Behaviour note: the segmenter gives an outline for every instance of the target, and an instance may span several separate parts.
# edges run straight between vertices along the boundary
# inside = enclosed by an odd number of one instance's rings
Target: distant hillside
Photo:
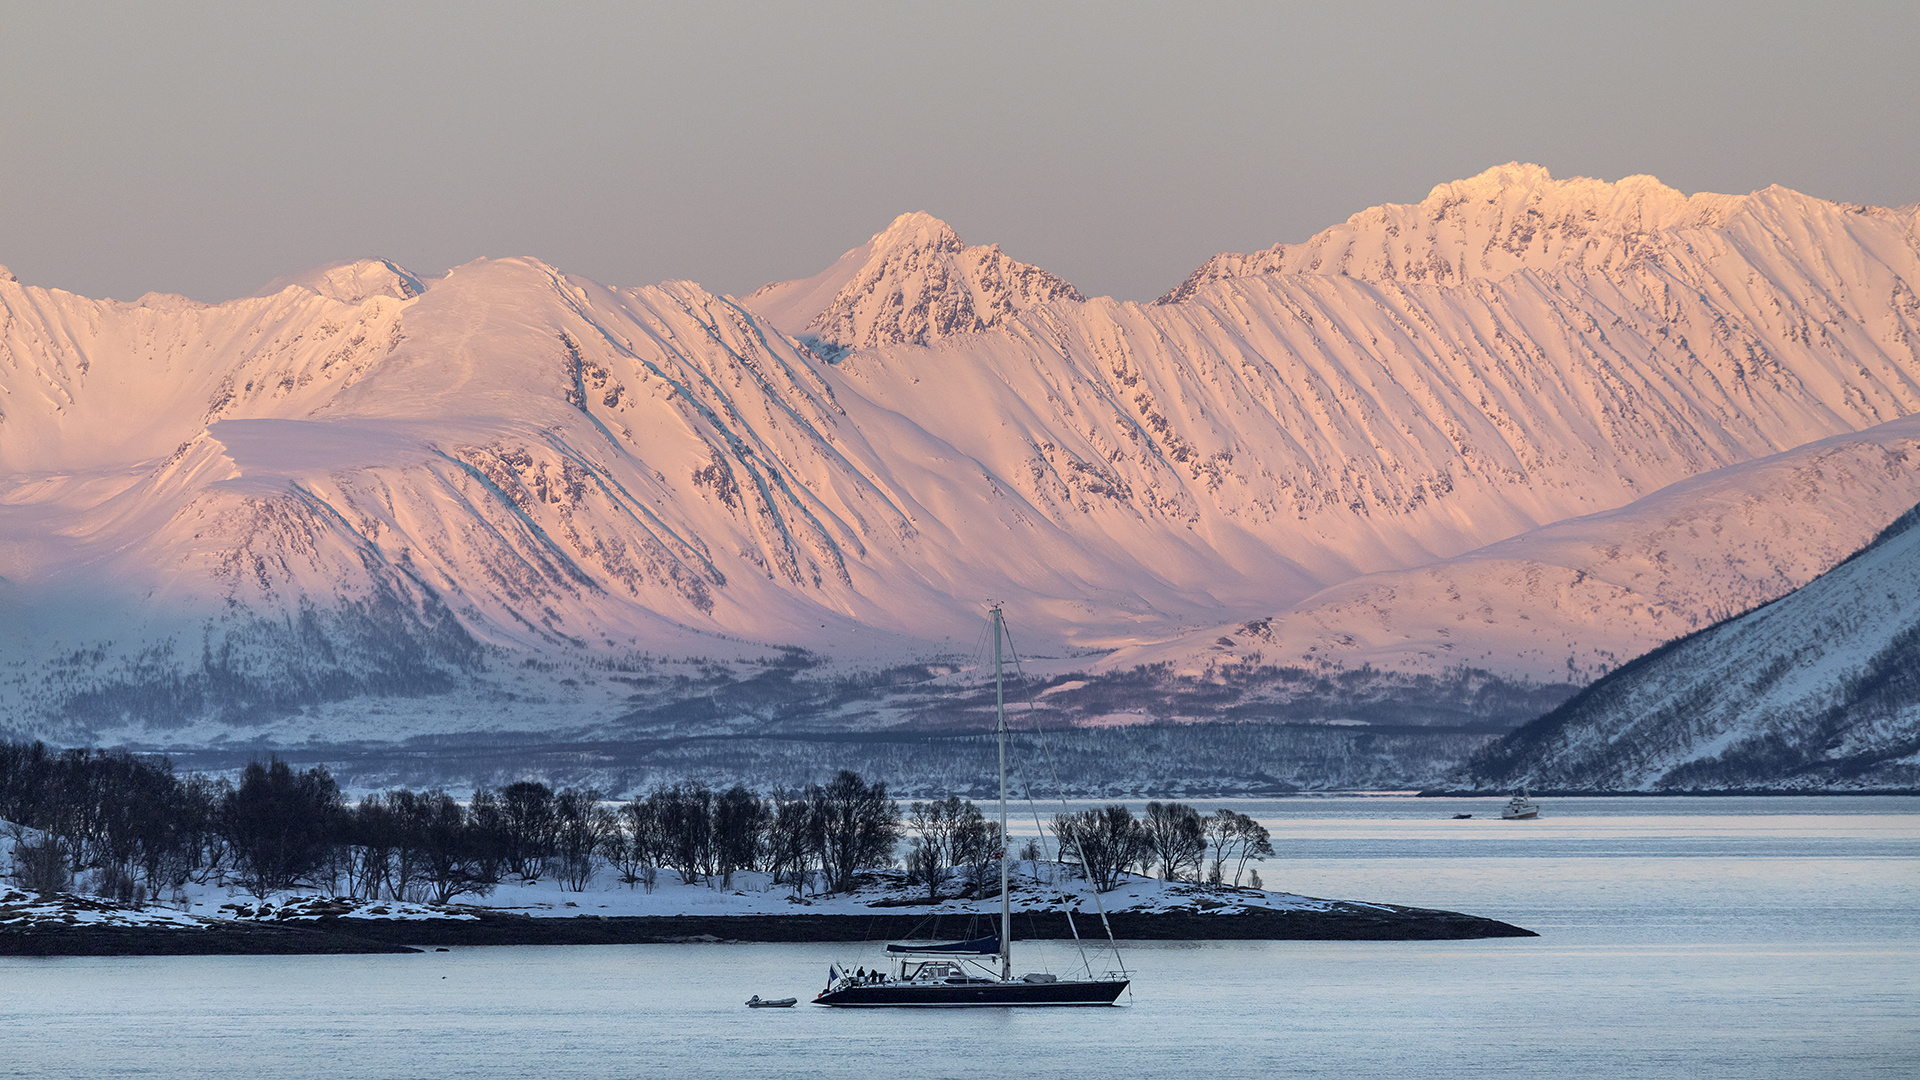
[[[1861,789],[1920,788],[1920,506],[1901,516],[1862,551],[1803,588],[1779,600],[1670,644],[1619,668],[1543,718],[1521,727],[1479,753],[1470,766],[1470,782],[1479,787],[1594,790]]]

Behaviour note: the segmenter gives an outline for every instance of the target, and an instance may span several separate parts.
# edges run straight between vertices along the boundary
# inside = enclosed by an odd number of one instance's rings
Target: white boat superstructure
[[[1502,819],[1507,820],[1525,820],[1537,818],[1540,811],[1540,806],[1531,799],[1523,788],[1522,790],[1514,795],[1502,810]]]

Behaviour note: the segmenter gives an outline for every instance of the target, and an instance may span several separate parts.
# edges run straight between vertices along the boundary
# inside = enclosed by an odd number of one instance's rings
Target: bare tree
[[[633,796],[618,809],[620,835],[609,842],[609,861],[618,873],[621,882],[630,886],[644,882],[651,892],[652,882],[648,877],[658,859],[661,843],[654,802],[640,796]]]
[[[1055,816],[1054,826],[1062,861],[1078,865],[1084,877],[1100,892],[1109,891],[1117,885],[1120,875],[1147,850],[1145,835],[1128,808],[1120,804],[1110,804],[1104,807]]]
[[[388,895],[395,900],[417,901],[425,898],[424,887],[427,871],[427,854],[426,819],[430,811],[422,796],[408,789],[393,789],[383,794],[390,855],[387,881]]]
[[[436,789],[420,797],[418,818],[426,875],[431,885],[431,901],[444,906],[461,894],[487,895],[497,883],[482,872],[480,838],[471,826],[468,811],[447,793]]]
[[[797,893],[805,887],[818,853],[824,846],[824,822],[818,809],[807,793],[776,789],[771,797],[772,811],[766,846],[766,866],[776,881],[790,884]]]
[[[13,840],[14,875],[16,880],[24,889],[41,894],[52,894],[67,891],[72,883],[68,854],[56,836],[43,832],[30,836],[28,827],[9,821],[9,831]]]
[[[507,786],[499,793],[505,836],[505,858],[509,872],[529,881],[537,880],[544,873],[546,860],[553,854],[555,822],[552,790],[545,784],[533,781],[521,781]]]
[[[1246,863],[1250,860],[1263,860],[1276,854],[1268,830],[1246,815],[1235,815],[1238,819],[1238,834],[1237,859],[1232,883],[1238,887]],[[1252,887],[1261,888],[1258,874],[1254,871]]]
[[[901,833],[898,804],[888,796],[885,782],[868,783],[856,773],[842,769],[828,785],[809,787],[809,801],[815,804],[821,820],[821,863],[827,874],[829,889],[836,892],[849,888],[858,869],[891,865],[893,849]]]
[[[1001,856],[1002,841],[999,821],[989,819],[970,801],[954,833],[954,857],[957,863],[966,867],[969,884],[975,897],[998,896],[998,881],[990,872]],[[992,894],[987,891],[990,884],[993,888]]]
[[[239,786],[229,794],[222,809],[222,828],[234,853],[243,883],[260,898],[306,880],[324,862],[342,805],[337,785],[322,765],[297,774],[277,756],[264,765],[255,761],[245,768]]]
[[[955,835],[962,828],[967,809],[977,818],[980,812],[970,803],[955,795],[929,802],[915,801],[908,806],[907,824],[913,835],[909,842],[908,866],[909,880],[926,885],[929,903],[941,900],[940,887],[950,868],[960,862],[955,853]]]
[[[507,848],[507,830],[504,809],[498,796],[489,788],[483,786],[475,788],[468,807],[468,826],[474,872],[484,882],[497,885],[505,867]]]
[[[712,817],[713,845],[716,868],[724,885],[731,885],[733,871],[750,868],[758,863],[769,810],[763,798],[741,785],[737,784],[715,798]]]
[[[1207,849],[1207,841],[1202,816],[1193,807],[1179,803],[1161,803],[1156,801],[1147,803],[1141,824],[1150,858],[1159,863],[1163,880],[1180,881],[1182,870],[1190,869],[1194,880],[1199,879]]]
[[[1217,883],[1224,882],[1227,864],[1233,863],[1233,884],[1238,884],[1246,863],[1250,860],[1261,859],[1275,855],[1268,831],[1249,816],[1223,808],[1205,820],[1205,835],[1213,854],[1210,878]]]
[[[601,792],[593,789],[568,787],[557,793],[554,801],[556,821],[556,858],[563,886],[574,891],[583,891],[591,881],[597,869],[605,847],[611,838],[619,835],[619,821],[613,811],[604,805]]]
[[[213,791],[206,785],[181,783],[167,760],[135,756],[123,750],[103,751],[81,748],[56,752],[39,743],[0,743],[0,817],[40,833],[38,839],[26,839],[23,870],[40,885],[68,889],[79,872],[93,869],[92,891],[124,902],[141,903],[147,896],[181,884],[195,861],[211,814],[205,798]]]
[[[704,784],[696,781],[655,787],[646,798],[652,805],[664,862],[678,873],[683,884],[693,884],[712,874],[715,863],[713,819],[714,793]]]
[[[378,794],[364,797],[347,815],[342,834],[349,855],[345,868],[347,891],[353,896],[371,900],[378,900],[392,870],[394,835],[394,826],[384,798]]]

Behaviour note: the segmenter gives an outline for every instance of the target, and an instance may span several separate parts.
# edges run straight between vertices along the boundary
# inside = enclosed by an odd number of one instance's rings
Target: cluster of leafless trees
[[[277,759],[249,764],[236,781],[176,775],[167,760],[85,749],[54,751],[41,744],[0,743],[0,817],[13,830],[16,881],[33,892],[58,892],[75,887],[129,902],[180,894],[189,883],[233,882],[260,896],[302,887],[366,899],[447,903],[464,894],[485,895],[503,880],[556,879],[565,889],[582,890],[606,867],[625,884],[653,888],[659,868],[670,869],[684,883],[731,883],[736,871],[756,871],[796,888],[845,891],[863,869],[893,867],[903,839],[907,877],[937,903],[950,886],[985,896],[988,874],[1002,851],[1000,829],[972,802],[957,796],[910,804],[904,817],[884,785],[843,769],[829,782],[763,795],[738,784],[720,791],[698,782],[664,784],[619,803],[586,786],[553,789],[535,780],[476,790],[464,803],[441,790],[390,789],[349,803],[324,767],[298,770]],[[1150,802],[1140,819],[1118,804],[1057,816],[1054,825],[1060,856],[1104,892],[1133,867],[1169,879],[1239,883],[1248,862],[1274,854],[1267,832],[1249,817],[1223,809],[1207,817],[1185,804]]]
[[[165,883],[187,881],[205,872],[209,850],[223,846],[221,813],[232,786],[196,777],[181,780],[165,762],[153,762],[121,752],[107,753],[84,749],[55,752],[40,744],[0,743],[0,819],[8,823],[14,842],[14,871],[17,882],[35,892],[55,892],[71,888],[78,871],[93,871],[90,891],[126,900],[141,899]]]
[[[229,880],[261,896],[300,885],[324,885],[337,890],[343,879],[356,895],[444,899],[480,888],[482,872],[469,847],[470,811],[441,792],[390,792],[349,807],[324,767],[298,772],[280,760],[248,765],[237,783],[198,775],[176,776],[169,761],[87,749],[53,751],[41,744],[0,743],[0,815],[12,833],[15,879],[28,890],[46,893],[76,888],[130,903],[179,893],[189,884]]]
[[[912,833],[908,840],[906,864],[910,881],[925,886],[930,903],[942,900],[942,886],[956,869],[965,876],[970,888],[980,895],[990,867],[999,860],[1001,843],[999,822],[989,821],[974,803],[955,795],[945,799],[909,804],[907,821]]]
[[[765,797],[740,786],[717,792],[700,783],[666,784],[619,804],[590,788],[553,789],[535,780],[476,790],[464,804],[443,791],[390,790],[349,803],[324,766],[300,771],[277,759],[248,765],[237,781],[175,775],[168,761],[85,749],[54,751],[41,744],[0,743],[0,817],[13,831],[15,878],[24,888],[45,893],[75,888],[131,902],[180,893],[188,883],[231,881],[260,896],[301,886],[372,900],[393,899],[446,903],[463,894],[484,895],[503,880],[554,877],[566,888],[583,890],[602,867],[612,866],[625,883],[653,885],[656,866],[671,868],[683,881],[726,880],[738,870],[763,870],[782,882],[844,890],[862,867],[889,866],[902,831],[898,806],[880,784],[844,770],[829,782]]]
[[[885,783],[871,783],[844,769],[833,780],[796,791],[780,790],[764,797],[738,784],[720,793],[698,782],[661,785],[616,807],[604,807],[608,835],[607,857],[625,883],[652,883],[652,867],[672,868],[684,883],[727,881],[739,869],[766,872],[776,881],[800,887],[817,875],[828,892],[848,888],[861,868],[893,865],[893,850],[901,835],[898,804],[888,796]]]
[[[1137,866],[1142,874],[1151,874],[1157,865],[1164,880],[1202,880],[1239,885],[1249,862],[1274,855],[1269,832],[1249,816],[1224,808],[1204,817],[1197,809],[1182,803],[1147,802],[1144,815],[1137,819],[1125,805],[1113,804],[1057,816],[1053,825],[1063,861],[1078,865],[1089,882],[1103,892],[1116,886],[1120,874]],[[1259,887],[1257,871],[1251,883]]]

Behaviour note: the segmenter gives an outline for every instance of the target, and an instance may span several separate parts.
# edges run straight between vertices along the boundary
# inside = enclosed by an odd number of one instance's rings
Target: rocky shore
[[[390,953],[454,946],[511,945],[649,944],[697,941],[736,942],[876,941],[933,934],[927,915],[839,914],[604,916],[539,917],[467,907],[457,918],[377,918],[326,916],[296,922],[206,918],[195,925],[111,925],[53,920],[0,924],[0,955],[164,955]],[[1387,905],[1337,903],[1324,910],[1249,910],[1234,914],[1182,912],[1118,912],[1108,916],[1115,937],[1122,940],[1427,940],[1538,936],[1531,931],[1495,920],[1452,912]],[[1064,939],[1073,935],[1065,916],[1057,912],[1020,914],[1015,933],[1026,939]],[[1099,935],[1097,916],[1082,915],[1077,919],[1081,935]]]

